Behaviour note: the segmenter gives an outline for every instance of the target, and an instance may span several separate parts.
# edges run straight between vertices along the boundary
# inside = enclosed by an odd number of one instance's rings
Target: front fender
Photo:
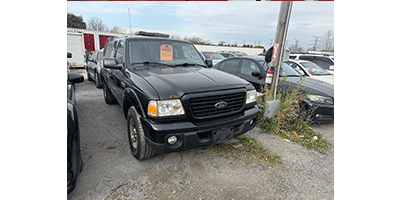
[[[124,90],[123,97],[123,108],[125,117],[126,119],[128,111],[131,106],[135,106],[135,109],[138,111],[139,115],[143,117],[143,118],[147,118],[144,109],[138,96],[135,91],[131,88],[127,88]]]

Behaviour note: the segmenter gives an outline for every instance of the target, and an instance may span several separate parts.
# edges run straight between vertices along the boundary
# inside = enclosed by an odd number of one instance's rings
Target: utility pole
[[[271,90],[273,93],[273,98],[274,100],[276,96],[277,84],[279,75],[279,71],[281,63],[283,57],[284,49],[288,27],[290,19],[291,10],[293,2],[291,1],[282,1],[281,4],[278,21],[273,50],[271,61],[271,65],[270,65],[273,72],[272,84],[271,85]],[[272,100],[272,99],[271,95],[265,99],[268,100]]]
[[[318,37],[313,35],[311,36],[315,38],[315,41],[313,49],[315,52],[316,50],[317,45],[318,39],[319,38],[322,36],[318,36]]]
[[[298,51],[298,41],[299,43],[300,39],[293,39],[296,41],[295,46],[295,51]]]
[[[130,8],[128,8],[128,12],[129,22],[129,34],[131,34],[131,28],[130,15]]]

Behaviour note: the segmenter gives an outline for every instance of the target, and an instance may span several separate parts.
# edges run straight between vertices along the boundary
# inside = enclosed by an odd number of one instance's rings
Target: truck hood
[[[250,84],[246,81],[233,75],[217,70],[211,68],[197,67],[177,67],[173,68],[167,67],[151,67],[151,68],[140,70],[135,70],[135,72],[146,80],[156,91],[159,95],[159,99],[167,99],[174,98],[170,96],[177,96],[180,98],[183,94],[192,93],[239,88],[243,88]]]

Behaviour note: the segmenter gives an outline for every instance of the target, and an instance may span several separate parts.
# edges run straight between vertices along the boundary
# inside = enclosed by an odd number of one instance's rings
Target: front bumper
[[[333,123],[334,121],[334,105],[320,104],[310,102],[306,104],[306,109],[310,109],[313,111],[311,119],[313,123],[319,124],[322,123]]]
[[[158,154],[170,152],[179,151],[195,148],[202,146],[216,144],[215,134],[220,131],[221,132],[229,129],[230,137],[227,139],[241,135],[254,128],[257,123],[258,114],[259,108],[256,106],[238,114],[223,118],[220,118],[206,121],[194,122],[187,121],[172,123],[155,123],[147,119],[141,119],[146,138],[146,143]],[[177,136],[178,140],[175,144],[171,145],[166,142],[168,137],[173,135]]]

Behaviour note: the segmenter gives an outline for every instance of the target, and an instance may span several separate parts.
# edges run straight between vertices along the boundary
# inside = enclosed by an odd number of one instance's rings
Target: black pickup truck
[[[139,160],[147,159],[156,153],[157,154],[194,148],[205,145],[212,145],[245,133],[256,126],[259,109],[256,104],[257,93],[253,86],[245,80],[221,71],[212,69],[212,61],[204,58],[190,42],[162,37],[140,36],[133,37],[109,38],[106,43],[101,63],[104,98],[107,104],[117,103],[122,106],[127,123],[128,137],[132,153]]]

